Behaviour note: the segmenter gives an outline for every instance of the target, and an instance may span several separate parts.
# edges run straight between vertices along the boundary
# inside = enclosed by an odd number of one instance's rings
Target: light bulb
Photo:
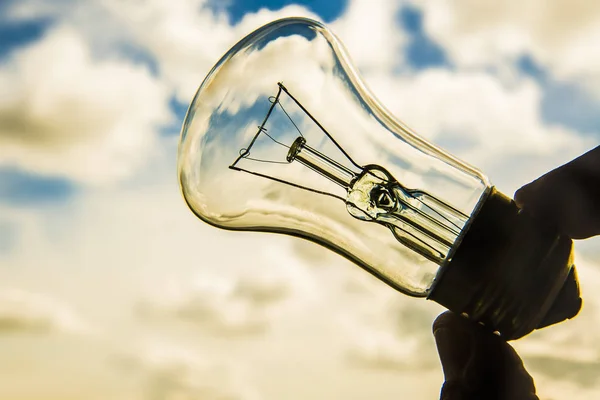
[[[336,251],[406,295],[428,298],[485,325],[509,339],[519,338],[536,328],[575,316],[580,306],[578,286],[571,259],[571,241],[523,214],[509,198],[498,192],[481,172],[423,139],[394,118],[365,88],[339,40],[322,24],[302,17],[274,21],[247,35],[221,58],[204,80],[190,106],[183,125],[178,155],[178,172],[182,193],[188,205],[200,219],[217,227],[232,230],[275,232],[306,238]]]

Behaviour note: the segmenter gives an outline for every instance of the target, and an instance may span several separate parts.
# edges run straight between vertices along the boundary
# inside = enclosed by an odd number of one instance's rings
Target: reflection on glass
[[[427,259],[439,264],[445,260],[453,244],[458,237],[468,217],[451,206],[436,198],[421,191],[404,188],[385,168],[374,164],[361,167],[341,148],[335,140],[289,92],[282,83],[278,83],[279,89],[276,96],[270,98],[272,104],[257,132],[247,147],[240,149],[240,154],[229,168],[234,170],[269,179],[301,189],[333,197],[345,202],[348,212],[359,220],[376,222],[389,228],[398,240]],[[341,187],[347,193],[345,198],[293,182],[255,172],[238,166],[243,160],[272,164],[286,165],[295,161]],[[322,131],[325,141],[330,141],[346,160],[346,166],[309,145],[302,132],[280,102],[283,90],[294,102]],[[280,108],[296,131],[298,135],[292,143],[287,144],[281,141],[280,134],[286,137],[284,129],[270,133],[265,126],[276,105]],[[276,144],[288,152],[285,159],[256,158],[253,154],[261,139],[265,140],[268,144]],[[323,146],[323,141],[314,141],[318,145]]]
[[[205,222],[226,229],[277,232],[303,237],[335,250],[405,293],[416,296],[426,296],[434,281],[439,268],[450,259],[474,211],[484,199],[489,188],[487,180],[479,171],[461,162],[420,138],[392,117],[371,95],[356,75],[339,41],[321,24],[307,19],[294,18],[274,22],[250,34],[229,51],[212,70],[199,89],[186,116],[180,144],[178,166],[182,190],[189,207]]]

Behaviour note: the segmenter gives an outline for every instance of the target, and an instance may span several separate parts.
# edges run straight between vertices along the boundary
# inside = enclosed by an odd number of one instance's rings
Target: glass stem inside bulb
[[[304,137],[300,136],[293,143],[288,153],[287,161],[291,162],[295,160],[307,167],[324,176],[339,185],[347,189],[351,184],[353,180],[357,177],[356,173],[332,159],[307,145]]]
[[[287,156],[287,162],[296,161],[345,188],[347,192],[346,205],[348,212],[354,217],[361,220],[377,222],[389,228],[397,240],[428,259],[439,264],[444,261],[468,220],[468,216],[440,200],[422,191],[404,188],[384,167],[376,165],[368,165],[355,172],[307,145],[304,137],[298,137],[291,146]]]

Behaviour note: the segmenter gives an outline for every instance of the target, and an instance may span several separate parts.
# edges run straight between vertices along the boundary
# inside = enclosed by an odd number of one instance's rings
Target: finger
[[[515,194],[515,199],[518,205],[544,220],[557,226],[559,230],[574,239],[581,239],[600,234],[600,145],[594,149],[574,160],[548,173],[518,190]]]
[[[512,347],[499,337],[490,333],[478,325],[462,317],[447,311],[437,318],[433,326],[434,335],[443,369],[445,381],[441,394],[441,400],[475,399],[522,400],[532,400],[537,398],[533,381],[531,377],[524,368],[522,361]]]
[[[543,319],[537,326],[536,329],[538,329],[575,317],[581,309],[583,304],[581,297],[581,291],[579,285],[579,280],[577,276],[577,270],[574,265],[569,272],[569,274],[553,303],[551,307],[546,314]]]

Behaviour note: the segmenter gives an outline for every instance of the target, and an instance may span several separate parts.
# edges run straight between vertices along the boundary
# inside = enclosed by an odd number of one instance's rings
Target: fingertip
[[[435,336],[436,331],[443,329],[447,329],[448,331],[459,332],[465,331],[470,332],[474,332],[480,330],[481,327],[476,323],[464,316],[450,311],[446,311],[439,315],[434,321],[432,326],[432,330]]]
[[[521,208],[525,205],[531,201],[532,191],[532,184],[535,182],[532,182],[520,188],[515,192],[514,197],[515,202],[519,208]]]
[[[434,321],[432,327],[432,331],[434,336],[439,329],[448,328],[452,328],[456,323],[455,319],[457,318],[457,315],[450,311],[446,311],[439,315]]]
[[[447,311],[437,317],[433,325],[433,333],[446,382],[459,382],[463,380],[464,376],[464,372],[471,358],[473,347],[473,334],[469,328],[463,324],[466,322],[470,325],[466,319],[454,313]]]

